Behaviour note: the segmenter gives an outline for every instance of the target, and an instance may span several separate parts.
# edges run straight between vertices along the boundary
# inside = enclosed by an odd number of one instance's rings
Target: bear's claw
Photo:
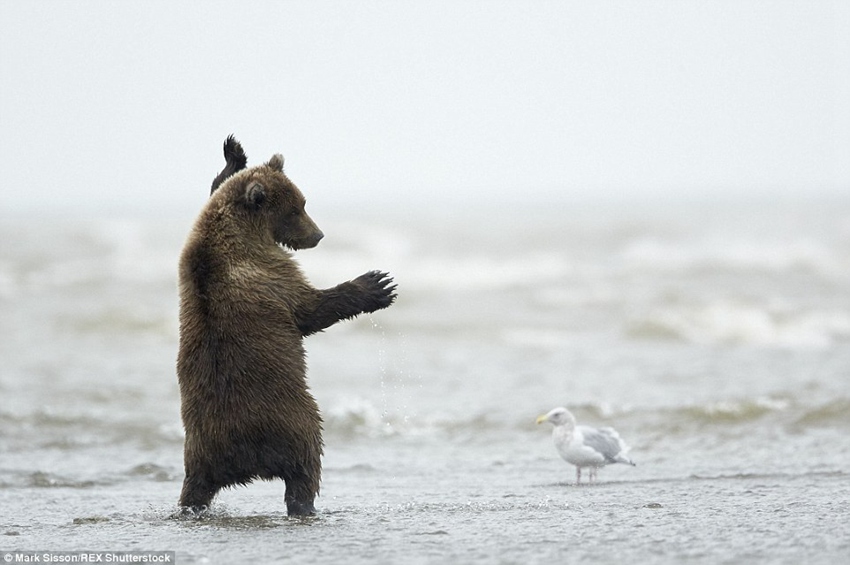
[[[368,301],[363,310],[363,312],[370,312],[388,307],[393,303],[397,296],[395,292],[397,287],[389,273],[374,270],[366,273],[356,278],[353,282],[364,289],[364,297]]]

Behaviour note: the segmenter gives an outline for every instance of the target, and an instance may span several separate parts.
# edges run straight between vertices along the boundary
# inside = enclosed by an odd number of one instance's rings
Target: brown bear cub
[[[295,250],[315,247],[324,236],[305,211],[305,198],[283,172],[283,157],[275,154],[266,164],[248,169],[241,145],[231,135],[225,143],[226,167],[212,183],[212,196],[200,214],[181,254],[179,270],[180,312],[180,342],[177,363],[185,437],[185,477],[179,505],[195,512],[209,506],[219,489],[260,479],[284,479],[288,515],[312,515],[321,475],[322,422],[316,401],[307,388],[305,354],[301,338],[322,330],[343,319],[389,307],[395,299],[395,285],[386,273],[373,271],[329,289],[321,290],[311,286],[285,247]]]

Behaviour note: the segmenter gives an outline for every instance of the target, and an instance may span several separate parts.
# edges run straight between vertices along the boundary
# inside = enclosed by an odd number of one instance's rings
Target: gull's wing
[[[616,431],[611,428],[605,428],[599,429],[586,426],[579,426],[583,437],[583,443],[599,453],[604,457],[607,463],[615,463],[619,462],[635,465],[624,453],[628,448],[619,436]]]

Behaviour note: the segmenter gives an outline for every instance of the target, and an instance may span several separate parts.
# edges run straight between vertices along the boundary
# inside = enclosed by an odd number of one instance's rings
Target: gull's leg
[[[576,484],[579,485],[581,481],[581,467],[577,466],[576,467]]]

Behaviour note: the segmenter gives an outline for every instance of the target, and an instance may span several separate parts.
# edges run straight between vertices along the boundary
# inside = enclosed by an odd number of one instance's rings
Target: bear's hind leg
[[[284,497],[287,507],[287,512],[289,516],[309,516],[315,514],[314,499],[318,489],[314,486],[314,482],[308,477],[302,476],[300,477],[289,477],[285,479],[286,488]]]
[[[287,512],[289,516],[309,516],[315,514],[314,500],[315,495],[296,481],[289,479],[286,483],[285,501],[287,506]]]

